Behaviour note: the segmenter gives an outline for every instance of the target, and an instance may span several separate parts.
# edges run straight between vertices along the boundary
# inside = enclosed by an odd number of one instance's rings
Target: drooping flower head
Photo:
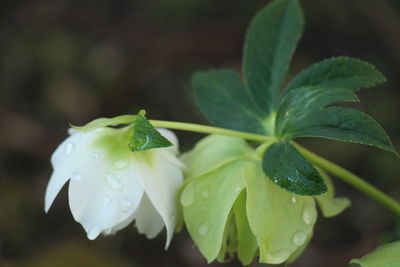
[[[173,145],[165,148],[157,148],[144,151],[132,152],[127,145],[132,135],[132,129],[128,127],[118,129],[106,127],[101,127],[85,132],[70,131],[71,135],[63,142],[59,146],[53,154],[51,160],[54,170],[47,187],[45,198],[45,212],[49,210],[55,198],[65,183],[69,180],[69,205],[74,219],[82,225],[86,231],[88,239],[94,239],[100,234],[111,234],[127,226],[134,220],[139,232],[145,234],[149,238],[153,238],[165,227],[167,231],[167,240],[166,247],[170,243],[176,222],[176,208],[175,197],[176,191],[182,181],[182,163],[177,159],[178,147],[178,141],[175,135],[171,131],[164,129],[157,130],[161,135],[169,140]]]

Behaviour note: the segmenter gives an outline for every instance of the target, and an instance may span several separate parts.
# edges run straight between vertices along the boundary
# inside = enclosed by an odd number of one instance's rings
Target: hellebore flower
[[[277,186],[264,173],[262,169],[260,152],[251,147],[247,142],[240,138],[214,135],[210,135],[197,143],[193,150],[183,155],[182,159],[186,166],[185,173],[186,180],[180,196],[185,224],[196,245],[209,262],[215,260],[224,261],[227,253],[232,254],[236,253],[240,261],[245,265],[250,264],[256,256],[259,256],[259,261],[263,263],[275,264],[293,261],[303,250],[312,236],[314,225],[317,219],[316,203],[318,203],[322,213],[327,218],[338,214],[350,204],[347,199],[334,197],[333,185],[325,174],[321,172],[329,191],[319,196],[302,196],[291,193]]]
[[[176,192],[183,179],[181,169],[183,165],[177,158],[178,150],[178,141],[174,133],[165,129],[157,129],[161,134],[171,142],[173,146],[137,152],[131,152],[128,147],[128,140],[132,133],[128,127],[118,129],[106,127],[102,127],[86,132],[77,132],[72,129],[71,134],[56,150],[52,155],[51,162],[54,170],[46,189],[45,200],[45,211],[47,212],[64,184],[69,180],[69,205],[74,219],[82,225],[86,231],[89,239],[93,240],[100,234],[112,234],[128,225],[134,220],[139,232],[145,234],[149,238],[153,238],[162,230],[165,224],[167,235],[166,248],[169,244],[174,231],[176,220]]]

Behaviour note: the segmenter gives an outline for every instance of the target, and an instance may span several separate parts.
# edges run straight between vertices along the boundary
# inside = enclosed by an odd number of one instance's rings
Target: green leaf
[[[374,146],[393,152],[397,154],[389,138],[383,129],[374,119],[362,112],[352,109],[340,107],[324,107],[338,102],[354,102],[359,100],[350,90],[337,88],[333,89],[327,89],[315,87],[305,87],[295,89],[286,95],[279,107],[276,122],[276,135],[285,140],[290,140],[297,137],[320,137],[343,141],[352,142]]]
[[[234,214],[237,231],[237,235],[238,243],[237,252],[239,260],[241,261],[243,265],[247,265],[251,263],[255,256],[258,247],[256,239],[250,228],[249,223],[247,218],[246,207],[246,192],[244,189],[240,194],[236,201],[234,205]]]
[[[245,76],[246,84],[253,98],[261,110],[271,113],[278,103],[279,90],[290,63],[294,51],[302,33],[304,21],[299,4],[297,0],[275,0],[260,11],[253,19],[247,31],[243,59],[243,72]]]
[[[144,116],[144,111],[140,111],[136,116],[133,128],[133,135],[128,144],[131,151],[134,152],[142,151],[157,148],[167,147],[172,145],[170,141],[161,135],[149,122]]]
[[[338,107],[329,107],[312,114],[301,124],[293,125],[288,129],[291,138],[300,137],[320,137],[342,141],[350,142],[374,146],[394,153],[398,155],[385,131],[383,129],[375,120],[366,114],[360,111],[348,108]]]
[[[314,199],[311,197],[295,195],[280,188],[268,179],[264,174],[259,163],[245,165],[244,174],[247,195],[246,204],[247,216],[251,230],[256,237],[260,251],[260,262],[264,263],[277,264],[285,261],[302,246],[312,236],[313,227],[317,219],[317,213]]]
[[[186,226],[192,238],[203,254],[209,262],[213,261],[219,255],[222,245],[224,232],[230,212],[237,197],[244,187],[244,183],[242,171],[244,166],[249,160],[243,159],[230,162],[206,174],[188,180],[185,187],[182,192],[180,199],[183,209],[183,214]]]
[[[192,78],[192,85],[196,102],[198,106],[206,118],[214,125],[225,128],[262,134],[267,133],[262,121],[264,120],[263,113],[256,105],[250,97],[239,76],[234,70],[213,70],[205,72],[197,72]]]
[[[323,177],[324,181],[327,186],[327,192],[315,197],[316,200],[324,217],[332,217],[337,215],[343,211],[345,209],[351,205],[350,201],[348,198],[342,197],[335,198],[335,192],[333,184],[326,172],[321,169],[317,169],[322,177]]]
[[[83,126],[72,126],[72,128],[80,132],[88,132],[94,130],[98,128],[110,126],[116,126],[122,124],[132,124],[135,120],[135,116],[133,115],[122,115],[117,117],[109,118],[99,118],[92,121]]]
[[[214,170],[232,161],[242,158],[248,154],[254,153],[254,149],[248,145],[246,141],[240,138],[220,135],[209,135],[198,142],[192,150],[182,155],[181,159],[185,165],[185,177],[190,178],[196,177]]]
[[[365,256],[360,259],[355,259],[351,260],[350,264],[358,264],[363,267],[396,267],[400,266],[400,241],[396,241],[398,242],[394,242],[380,246],[376,250]]]
[[[316,169],[288,142],[283,141],[272,144],[266,151],[263,157],[262,162],[263,169],[266,175],[276,184],[290,192],[302,195],[307,195],[309,196],[322,194],[328,190],[322,178]]]
[[[372,87],[380,83],[385,82],[384,76],[372,65],[366,62],[356,59],[344,57],[337,57],[333,58],[327,59],[313,65],[294,77],[287,87],[285,92],[288,92],[292,89],[307,86],[314,86],[326,88],[342,88],[355,91],[364,88]]]
[[[303,87],[291,91],[282,101],[279,107],[276,120],[276,134],[281,137],[288,139],[293,138],[293,130],[301,127],[309,121],[308,117],[317,111],[321,110],[328,105],[340,102],[355,102],[359,101],[356,95],[349,90],[337,88],[333,89],[327,89],[316,87]]]

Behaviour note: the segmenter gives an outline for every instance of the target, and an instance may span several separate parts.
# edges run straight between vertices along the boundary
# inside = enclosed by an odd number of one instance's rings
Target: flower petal
[[[118,231],[121,223],[134,220],[129,218],[134,213],[140,202],[144,191],[142,182],[139,177],[135,175],[136,171],[128,160],[126,167],[117,170],[108,160],[98,162],[92,162],[87,168],[86,172],[81,173],[82,180],[71,180],[69,187],[69,200],[70,208],[75,220],[82,224],[88,235],[88,239],[94,239],[102,232],[109,233],[112,227],[111,231]]]
[[[100,129],[89,133],[76,133],[70,136],[58,146],[54,153],[52,154],[51,161],[54,170],[46,189],[45,198],[45,211],[48,211],[58,193],[66,182],[73,176],[74,176],[76,171],[86,164],[92,157],[98,154],[90,154],[89,148],[91,140],[103,130]]]
[[[162,218],[166,226],[167,234],[166,248],[167,248],[172,238],[176,221],[176,196],[177,190],[183,180],[182,172],[180,167],[170,161],[165,159],[163,153],[159,153],[160,148],[148,151],[137,152],[137,160],[133,161],[136,166],[136,169],[141,173],[144,184],[144,188],[146,193],[154,207]],[[144,152],[147,160],[143,160]],[[164,148],[163,149],[168,150],[168,148]]]
[[[149,199],[146,194],[144,194],[141,202],[135,213],[136,222],[136,226],[138,229],[139,233],[145,234],[149,238],[154,238],[162,230],[164,226],[164,222],[160,215],[154,207]]]

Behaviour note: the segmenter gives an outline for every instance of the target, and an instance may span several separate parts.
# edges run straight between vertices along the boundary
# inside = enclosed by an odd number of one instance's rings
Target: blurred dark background
[[[206,262],[199,253],[185,232],[176,235],[168,251],[164,251],[165,232],[154,240],[148,240],[130,226],[116,235],[89,241],[80,225],[74,222],[69,210],[66,189],[62,191],[47,216],[43,210],[44,191],[52,171],[49,160],[54,149],[67,135],[68,123],[81,125],[95,118],[135,113],[140,109],[147,109],[149,118],[205,123],[192,101],[189,81],[191,73],[199,69],[230,67],[240,69],[243,38],[245,30],[253,14],[268,1],[228,0],[163,0],[135,1],[93,0],[69,1],[65,0],[11,1],[2,0],[0,4],[0,266],[206,266]],[[357,106],[377,119],[389,133],[396,147],[400,148],[400,93],[400,2],[395,0],[302,0],[307,26],[290,70],[290,77],[312,63],[331,56],[347,56],[361,58],[377,66],[388,77],[388,82],[376,88],[364,90],[359,94],[363,102]],[[381,242],[397,238],[395,221],[388,212],[340,180],[335,180],[337,193],[351,198],[353,206],[342,214],[332,219],[319,218],[311,245],[293,266],[346,266],[350,259],[367,253]],[[317,140],[304,140],[306,146],[353,171],[399,200],[400,186],[398,178],[400,171],[399,160],[389,153],[354,144]],[[177,131],[183,151],[189,149],[202,135]],[[210,266],[239,266],[238,262],[234,260],[224,265],[215,263]]]

